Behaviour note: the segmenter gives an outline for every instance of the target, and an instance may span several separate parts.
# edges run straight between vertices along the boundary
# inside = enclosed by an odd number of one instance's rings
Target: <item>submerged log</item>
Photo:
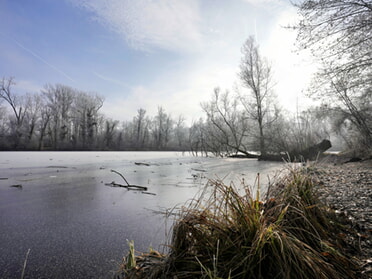
[[[277,154],[267,154],[259,156],[258,160],[271,161],[289,161],[293,162],[298,161],[306,161],[310,160],[311,161],[316,160],[319,156],[321,154],[327,150],[331,147],[332,147],[331,142],[328,140],[323,140],[323,141],[319,143],[305,149],[299,152],[295,151],[285,153]]]

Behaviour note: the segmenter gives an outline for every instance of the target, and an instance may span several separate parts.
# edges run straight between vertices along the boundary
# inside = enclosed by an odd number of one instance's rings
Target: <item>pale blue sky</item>
[[[237,76],[241,54],[241,46],[250,35],[255,35],[263,53],[272,63],[277,83],[275,90],[285,108],[296,106],[296,98],[307,83],[313,67],[302,55],[292,53],[295,34],[280,27],[294,21],[297,13],[288,0],[16,0],[0,0],[0,77],[15,76],[17,92],[39,92],[46,83],[60,83],[88,92],[95,92],[105,97],[104,114],[117,120],[130,120],[139,108],[143,108],[153,115],[160,104],[175,117],[182,113],[190,123],[202,115],[200,103],[209,99],[215,86],[225,89],[231,89],[240,85]]]

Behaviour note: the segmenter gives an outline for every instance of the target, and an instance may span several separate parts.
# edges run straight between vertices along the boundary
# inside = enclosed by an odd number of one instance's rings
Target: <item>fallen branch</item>
[[[124,176],[120,173],[114,170],[111,170],[111,172],[113,172],[119,175],[120,176],[121,176],[128,186],[130,185]]]
[[[147,187],[135,185],[125,185],[117,183],[115,183],[114,181],[110,183],[106,183],[105,185],[115,187],[121,187],[129,189],[127,190],[132,190],[147,191],[148,189]]]
[[[136,162],[133,164],[141,166],[140,165],[146,166],[150,166],[150,164],[146,163]]]
[[[113,182],[112,182],[108,185],[119,187],[123,187],[128,189],[129,190],[136,190],[147,191],[148,189],[147,187],[135,185],[129,184],[129,183],[124,176],[120,173],[114,170],[111,170],[111,172],[113,172],[117,174],[121,177],[122,177],[124,181],[125,181],[127,185],[124,185]]]
[[[148,192],[143,191],[140,193],[150,195],[154,195],[155,197],[156,193]]]

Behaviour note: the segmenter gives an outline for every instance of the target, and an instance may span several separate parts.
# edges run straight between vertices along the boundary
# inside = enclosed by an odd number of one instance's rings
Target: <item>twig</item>
[[[192,168],[190,169],[196,171],[201,172],[207,172],[207,171],[203,169]]]
[[[150,195],[154,195],[155,197],[156,193],[148,192],[143,191],[140,193]]]
[[[129,190],[134,190],[147,191],[148,189],[147,187],[136,185],[124,185],[117,183],[116,184],[113,180],[113,182],[104,184],[108,186],[120,187],[127,188]]]
[[[23,267],[22,271],[21,278],[22,279],[24,278],[25,272],[26,267],[29,254],[31,249],[29,248],[26,254],[26,256]]]
[[[124,181],[125,181],[127,185],[124,185],[113,182],[109,184],[105,184],[108,185],[114,186],[127,188],[129,190],[134,190],[147,191],[148,189],[147,187],[135,185],[129,184],[129,183],[124,176],[120,173],[114,170],[111,170],[111,172],[113,172],[117,174],[122,177]]]
[[[120,173],[114,170],[111,170],[111,172],[113,172],[117,174],[122,177],[128,186],[130,186],[130,185],[124,176]]]

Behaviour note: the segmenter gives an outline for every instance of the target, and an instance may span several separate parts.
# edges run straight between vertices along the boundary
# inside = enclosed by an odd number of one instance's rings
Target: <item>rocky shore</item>
[[[346,162],[335,157],[326,157],[323,161],[317,164],[311,172],[318,181],[318,188],[320,199],[337,213],[350,221],[346,228],[349,233],[344,235],[345,240],[351,247],[355,247],[355,250],[350,252],[351,256],[359,258],[362,268],[361,278],[372,278],[372,177],[372,159],[356,162]]]

